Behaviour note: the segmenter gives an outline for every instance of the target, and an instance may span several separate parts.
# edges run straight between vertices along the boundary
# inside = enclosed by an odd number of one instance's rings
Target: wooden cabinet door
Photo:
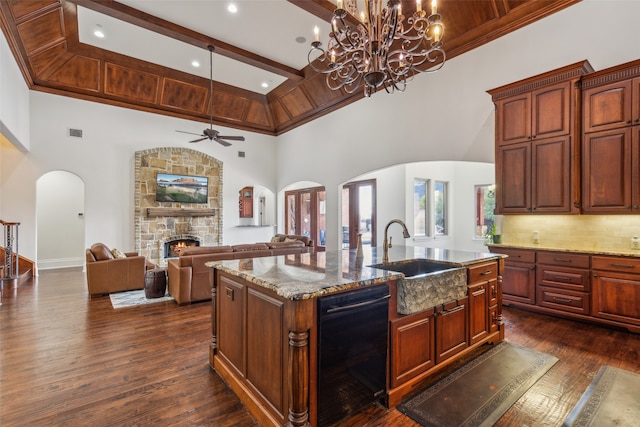
[[[632,80],[626,80],[588,89],[583,92],[583,132],[588,133],[616,128],[624,126],[629,126],[632,122]]]
[[[525,142],[503,146],[498,146],[496,153],[496,213],[525,213],[530,212],[531,202],[531,142]]]
[[[640,77],[632,79],[632,114],[631,112],[632,125],[640,125]]]
[[[496,109],[497,118],[496,139],[497,145],[503,145],[517,143],[527,141],[531,139],[531,95],[529,92],[500,100],[496,102],[497,111]]]
[[[622,128],[607,131],[585,134],[583,142],[583,211],[587,213],[626,213],[631,211],[632,205],[632,147],[632,128]]]
[[[434,350],[434,323],[433,312],[431,310],[402,318],[391,322],[390,328],[391,334],[390,364],[391,378],[391,387],[394,388],[426,371],[435,365]]]
[[[570,136],[559,137],[533,141],[531,150],[532,154],[531,165],[532,172],[531,185],[531,208],[533,212],[542,213],[555,212],[572,212],[574,205],[572,188],[571,147]]]
[[[435,356],[436,364],[440,363],[457,354],[468,347],[468,321],[467,317],[468,313],[467,304],[468,298],[465,297],[452,307],[447,306],[441,311],[435,314]]]
[[[640,275],[614,272],[609,272],[594,270],[592,281],[592,315],[602,318],[636,325],[640,325]]]
[[[469,329],[470,335],[469,340],[469,344],[473,344],[485,338],[488,334],[489,325],[488,312],[489,293],[487,288],[488,282],[471,286],[470,285],[468,290],[469,300]]]
[[[503,303],[508,304],[509,301],[531,304],[535,304],[535,264],[515,262],[506,260],[504,269],[502,285]]]
[[[532,92],[531,99],[532,104],[531,135],[532,139],[537,139],[569,135],[571,128],[571,111],[572,91],[573,81],[569,81],[545,87]]]
[[[244,376],[246,372],[245,356],[245,326],[244,319],[245,287],[241,282],[234,280],[226,275],[220,274],[220,282],[217,289],[218,295],[217,319],[218,338],[217,343],[218,353],[228,360],[232,366],[239,370],[241,375]]]

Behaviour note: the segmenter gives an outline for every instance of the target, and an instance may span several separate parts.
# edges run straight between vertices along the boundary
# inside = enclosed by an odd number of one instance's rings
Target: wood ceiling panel
[[[53,63],[57,60],[62,59],[62,63],[68,61],[73,56],[67,53],[66,43],[61,43],[56,45],[52,46],[33,55],[29,58],[31,66],[35,74],[34,77],[39,79],[46,78],[47,75],[51,74],[52,68],[57,68]]]
[[[18,0],[14,1],[8,1],[13,15],[16,19],[18,21],[30,15],[42,10],[59,7],[61,6],[61,2],[58,0]]]
[[[233,96],[225,92],[219,93],[214,93],[213,108],[213,115],[220,118],[238,122],[243,121],[250,101],[246,98],[235,96]]]
[[[75,56],[68,61],[61,67],[57,71],[52,74],[48,80],[58,85],[61,85],[76,89],[84,90],[94,92],[100,91],[100,63],[97,59]]]
[[[199,114],[205,113],[208,108],[209,95],[209,91],[201,86],[199,86],[172,79],[165,78],[163,81],[161,99],[160,103],[162,106],[189,111]]]
[[[275,100],[270,103],[270,107],[274,121],[275,128],[283,127],[286,123],[290,122],[292,118],[291,117],[284,108],[279,100]]]
[[[494,1],[477,1],[463,0],[465,1],[445,2],[438,6],[438,13],[440,13],[445,26],[445,40],[454,38],[499,17]]]
[[[156,103],[158,94],[159,76],[110,63],[106,63],[105,68],[104,94],[114,96],[128,100],[130,102],[135,102]]]
[[[44,49],[50,45],[57,44],[64,41],[63,14],[61,9],[55,9],[42,15],[18,24],[17,28],[26,51],[29,56],[40,50]]]
[[[307,93],[312,97],[313,101],[316,106],[321,106],[329,104],[341,98],[344,93],[340,90],[333,90],[329,89],[326,83],[326,75],[322,74],[316,74],[306,79],[304,83],[304,87]]]
[[[307,113],[308,113],[314,109],[314,106],[300,87],[296,87],[284,95],[280,99],[281,103],[289,114],[294,119]]]
[[[531,0],[503,0],[507,7],[507,12],[511,11],[526,3]],[[545,1],[547,3],[552,3],[552,1],[548,0],[542,0],[541,2]]]
[[[267,129],[273,128],[273,124],[267,106],[263,103],[253,100],[249,104],[248,110],[246,116],[246,122],[255,124],[257,126],[261,126]]]

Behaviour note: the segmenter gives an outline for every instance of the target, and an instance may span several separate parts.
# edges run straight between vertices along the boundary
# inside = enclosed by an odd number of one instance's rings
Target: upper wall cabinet
[[[496,107],[496,151],[495,155],[496,169],[496,214],[550,213],[580,213],[580,156],[576,145],[580,138],[580,78],[593,70],[587,60],[488,91]]]
[[[582,173],[583,213],[640,213],[640,60],[638,60],[594,73],[583,79],[583,131],[582,148],[583,156]]]

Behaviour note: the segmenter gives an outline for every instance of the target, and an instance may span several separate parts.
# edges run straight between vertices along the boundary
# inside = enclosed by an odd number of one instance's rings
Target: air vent
[[[245,158],[245,152],[243,151],[238,151],[238,157]]]
[[[83,131],[80,129],[74,129],[70,128],[69,131],[69,136],[74,137],[82,138],[83,134]]]

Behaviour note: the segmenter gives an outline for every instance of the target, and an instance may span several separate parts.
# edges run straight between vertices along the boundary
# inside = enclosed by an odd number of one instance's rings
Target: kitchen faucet
[[[386,226],[384,232],[383,256],[383,263],[387,263],[389,261],[388,256],[388,251],[390,247],[392,247],[391,241],[391,237],[388,237],[388,229],[392,223],[397,223],[401,225],[403,229],[403,235],[405,239],[411,237],[405,224],[402,220],[398,219],[392,219]]]

